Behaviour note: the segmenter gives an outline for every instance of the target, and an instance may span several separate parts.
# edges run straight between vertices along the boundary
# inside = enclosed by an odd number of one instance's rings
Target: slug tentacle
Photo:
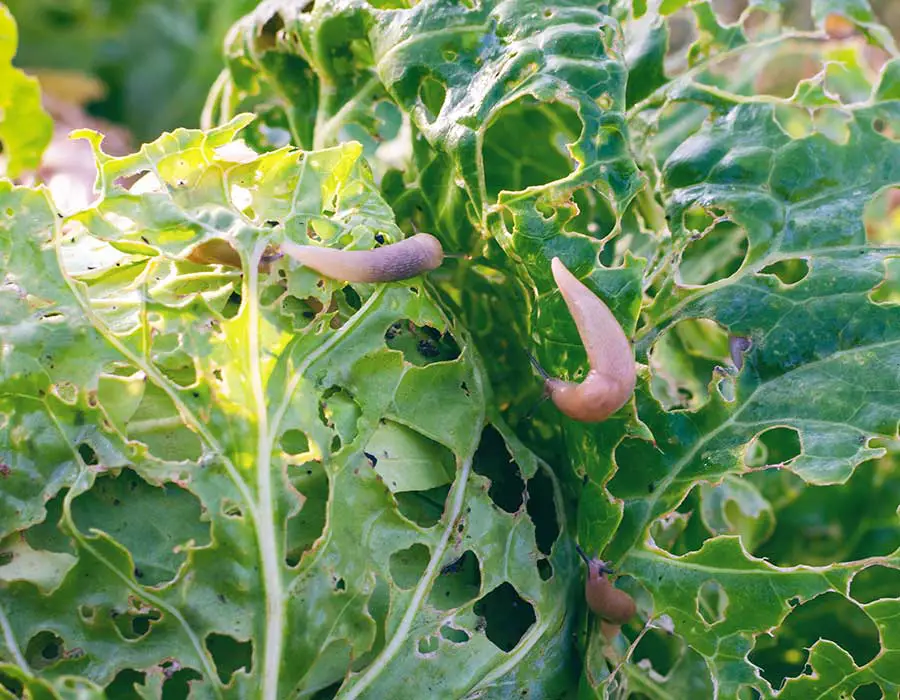
[[[435,237],[425,233],[419,233],[411,237],[398,242],[370,250],[349,251],[309,245],[301,245],[287,240],[281,244],[281,251],[328,278],[351,282],[387,282],[407,279],[439,267],[444,257],[442,246]]]
[[[588,558],[581,548],[576,545],[576,549],[588,567],[588,573],[585,584],[585,595],[589,608],[604,620],[615,625],[621,625],[629,621],[637,612],[636,605],[633,598],[626,592],[616,588],[606,575],[613,572],[601,560]]]
[[[587,377],[579,384],[550,377],[540,368],[539,372],[545,377],[545,386],[555,405],[565,414],[574,419],[585,422],[596,422],[604,420],[621,408],[628,400],[634,391],[636,376],[634,356],[631,345],[623,330],[606,304],[572,274],[558,258],[552,258],[552,271],[556,282],[574,320],[585,348],[590,366]]]

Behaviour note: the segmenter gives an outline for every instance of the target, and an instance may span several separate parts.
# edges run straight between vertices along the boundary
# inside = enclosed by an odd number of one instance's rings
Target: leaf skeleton
[[[531,355],[532,364],[545,381],[545,391],[560,411],[571,418],[584,422],[596,422],[603,421],[622,407],[630,398],[635,388],[636,373],[633,349],[622,328],[606,304],[572,274],[558,258],[553,258],[551,265],[554,278],[573,318],[585,348],[590,368],[587,376],[580,384],[551,377]]]

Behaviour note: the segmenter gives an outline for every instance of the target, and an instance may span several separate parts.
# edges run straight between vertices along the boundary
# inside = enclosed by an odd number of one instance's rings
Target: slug
[[[615,625],[621,625],[629,621],[636,613],[636,605],[633,598],[626,592],[616,588],[606,575],[612,572],[600,559],[589,559],[582,549],[576,545],[576,549],[588,568],[588,573],[585,585],[585,595],[589,608],[604,620]]]
[[[558,258],[553,258],[551,265],[554,278],[575,322],[585,348],[590,366],[587,377],[579,384],[565,381],[549,376],[532,357],[532,362],[545,381],[545,390],[560,411],[571,418],[584,422],[596,422],[603,421],[622,407],[633,393],[636,381],[635,359],[631,345],[623,330],[605,303],[601,300],[573,275]]]
[[[750,338],[739,336],[729,336],[729,351],[734,366],[738,371],[742,369],[744,359],[743,358],[744,353],[748,351],[752,346],[752,342]]]
[[[441,265],[444,255],[440,242],[431,234],[419,233],[409,238],[371,250],[349,251],[309,245],[300,245],[287,240],[280,245],[283,252],[308,267],[329,278],[351,282],[387,282],[407,279],[437,268]]]

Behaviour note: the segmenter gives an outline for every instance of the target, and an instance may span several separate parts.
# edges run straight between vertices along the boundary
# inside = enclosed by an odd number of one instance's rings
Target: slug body
[[[734,366],[737,370],[741,370],[743,365],[744,360],[743,356],[752,346],[752,342],[750,338],[739,336],[729,336],[729,349],[731,358]]]
[[[443,250],[439,241],[429,234],[420,233],[401,241],[370,250],[350,251],[307,245],[300,245],[287,240],[281,244],[281,251],[299,262],[326,277],[343,281],[368,283],[397,281],[410,278],[439,267],[443,260]]]
[[[574,320],[585,348],[590,366],[588,374],[580,384],[564,381],[544,374],[548,394],[559,410],[573,419],[585,422],[598,422],[606,419],[626,403],[634,391],[636,379],[635,361],[631,344],[609,308],[588,288],[573,275],[557,257],[551,262],[554,278]]]
[[[585,585],[585,595],[587,603],[590,609],[604,620],[615,625],[621,625],[629,621],[636,613],[636,605],[633,598],[626,592],[616,588],[607,576],[610,571],[600,559],[589,559],[579,547],[578,552],[585,562],[588,568],[588,573]]]

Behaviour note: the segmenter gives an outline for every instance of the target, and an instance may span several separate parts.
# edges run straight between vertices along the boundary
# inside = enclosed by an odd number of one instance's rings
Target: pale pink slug
[[[587,354],[590,370],[581,383],[568,382],[550,376],[533,360],[535,366],[545,379],[546,391],[559,410],[573,419],[585,422],[603,421],[622,407],[632,395],[635,387],[636,373],[633,349],[622,328],[606,304],[572,274],[558,258],[553,258],[551,265],[554,278],[574,320]]]

